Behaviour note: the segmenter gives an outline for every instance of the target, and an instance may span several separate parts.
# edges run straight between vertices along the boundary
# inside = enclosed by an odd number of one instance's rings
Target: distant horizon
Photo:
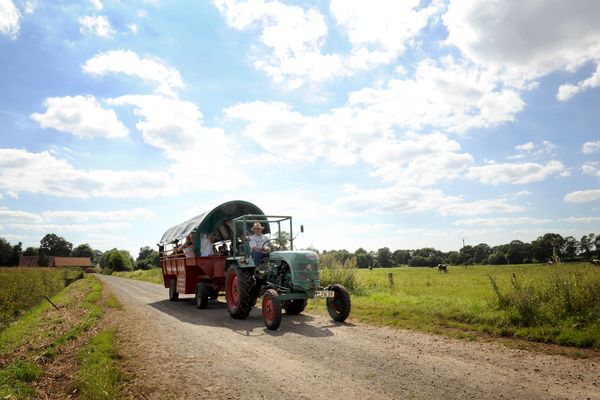
[[[335,0],[324,1],[244,0],[115,2],[90,0],[61,3],[30,0],[0,0],[0,210],[0,237],[34,247],[45,233],[55,233],[75,244],[88,243],[95,249],[124,248],[134,255],[142,246],[154,247],[166,229],[226,201],[236,199],[251,201],[268,214],[293,215],[295,226],[307,227],[296,244],[319,249],[417,249],[429,246],[447,252],[467,244],[501,245],[517,239],[527,243],[548,232],[577,238],[600,230],[600,63],[600,2],[589,0],[551,3],[535,0],[516,2],[453,1]]]

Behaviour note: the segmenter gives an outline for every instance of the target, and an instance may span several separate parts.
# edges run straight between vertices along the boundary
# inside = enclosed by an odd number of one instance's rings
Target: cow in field
[[[595,259],[591,261],[592,265],[595,266],[600,266],[600,261],[599,259]]]
[[[443,272],[447,273],[448,272],[447,265],[445,264],[438,264],[437,268],[439,272]]]

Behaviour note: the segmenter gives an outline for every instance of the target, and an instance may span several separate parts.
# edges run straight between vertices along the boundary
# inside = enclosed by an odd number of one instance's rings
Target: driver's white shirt
[[[255,232],[250,238],[250,245],[251,249],[257,248],[261,250],[264,243],[268,241],[269,239],[266,235],[262,234],[258,235]]]

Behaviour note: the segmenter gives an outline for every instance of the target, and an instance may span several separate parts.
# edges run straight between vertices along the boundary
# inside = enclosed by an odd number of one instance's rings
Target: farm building
[[[58,257],[50,256],[48,266],[51,267],[79,267],[85,270],[93,267],[90,257]],[[30,267],[38,267],[38,256],[25,256],[21,255],[19,262],[19,266]]]

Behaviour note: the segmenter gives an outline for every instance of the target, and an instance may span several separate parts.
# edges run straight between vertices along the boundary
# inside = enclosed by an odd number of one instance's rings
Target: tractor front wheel
[[[196,288],[195,297],[196,305],[198,309],[206,309],[208,304],[209,296],[209,292],[205,284],[203,283],[198,283]]]
[[[226,297],[228,310],[231,316],[236,319],[243,319],[247,317],[255,303],[255,299],[252,293],[252,276],[247,272],[236,266],[231,266],[227,272],[225,285],[226,287]]]
[[[341,322],[345,321],[348,317],[350,313],[351,309],[351,303],[350,296],[348,292],[345,287],[339,284],[331,285],[330,290],[334,291],[334,298],[327,298],[327,306],[328,312],[330,316],[334,321]]]
[[[272,330],[277,330],[281,323],[282,315],[281,306],[281,302],[278,293],[273,289],[267,289],[263,295],[262,304],[262,309],[264,322],[267,329]]]
[[[177,301],[179,297],[179,293],[177,291],[177,280],[176,278],[172,278],[169,282],[169,300],[172,301]]]
[[[286,312],[286,314],[293,315],[297,315],[303,312],[307,304],[307,300],[305,299],[293,299],[295,300],[290,300],[286,302],[284,302],[284,306],[283,306]]]

